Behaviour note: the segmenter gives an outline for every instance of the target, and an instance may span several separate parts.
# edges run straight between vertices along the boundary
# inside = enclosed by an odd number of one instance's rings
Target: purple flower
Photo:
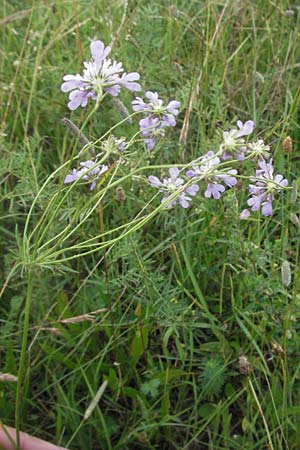
[[[145,112],[152,118],[157,117],[161,120],[164,126],[175,126],[176,122],[175,118],[179,113],[180,102],[173,100],[169,102],[167,106],[163,106],[163,100],[158,97],[158,93],[156,92],[146,91],[145,96],[149,101],[148,103],[144,102],[143,98],[137,97],[132,102],[132,107],[134,111],[138,111]]]
[[[196,183],[190,186],[180,192],[180,188],[184,185],[184,180],[178,176],[180,172],[178,168],[174,167],[169,169],[170,178],[164,178],[161,182],[157,177],[153,176],[149,176],[148,179],[152,187],[158,188],[160,193],[161,191],[164,195],[161,201],[162,203],[169,200],[169,197],[178,191],[178,196],[168,203],[165,207],[169,209],[178,203],[184,208],[188,208],[190,206],[191,196],[195,196],[199,190],[199,187]]]
[[[137,97],[132,102],[132,107],[134,111],[146,112],[147,116],[139,121],[142,136],[146,136],[145,142],[147,146],[148,150],[152,150],[158,139],[165,135],[164,127],[173,127],[177,124],[175,118],[179,113],[180,102],[173,100],[169,102],[165,107],[163,104],[163,100],[158,97],[158,93],[156,92],[146,91],[145,96],[149,101],[146,103],[141,97]]]
[[[63,78],[64,82],[61,87],[62,92],[70,92],[68,105],[69,109],[74,110],[80,106],[85,108],[89,98],[100,102],[103,97],[104,91],[113,96],[117,96],[122,86],[132,91],[141,91],[141,86],[136,81],[140,78],[139,74],[135,72],[125,74],[121,63],[106,58],[112,49],[109,47],[105,47],[102,41],[98,40],[92,42],[90,45],[92,60],[88,62],[84,62],[84,66],[83,75],[65,75]]]
[[[250,120],[244,123],[239,120],[237,123],[238,129],[233,129],[229,131],[223,131],[223,142],[220,148],[222,152],[222,159],[225,160],[229,159],[234,158],[241,160],[245,159],[245,153],[247,149],[243,136],[248,136],[253,132],[254,126],[254,122]]]
[[[96,183],[98,179],[100,179],[103,174],[108,170],[108,166],[104,165],[97,166],[97,161],[88,160],[87,161],[81,162],[80,165],[82,168],[78,170],[74,169],[65,177],[64,184],[69,184],[75,181],[80,178],[83,180],[91,181],[90,190],[92,190],[96,187]]]
[[[256,177],[251,177],[250,180],[255,184],[250,184],[249,187],[250,198],[248,199],[247,203],[251,208],[252,211],[258,211],[261,207],[261,212],[264,216],[268,216],[272,215],[272,202],[274,198],[274,192],[282,190],[288,185],[288,181],[284,179],[282,175],[278,174],[274,176],[274,169],[272,163],[272,159],[268,162],[262,160],[258,161],[259,167],[256,171]]]
[[[142,137],[145,137],[144,141],[146,145],[148,150],[152,150],[154,147],[157,141],[165,135],[165,130],[163,125],[159,118],[156,118],[149,116],[144,119],[141,119],[139,123]]]
[[[226,185],[231,188],[237,183],[237,179],[233,175],[237,175],[237,170],[233,169],[222,169],[220,166],[220,159],[215,155],[213,151],[209,151],[206,155],[203,156],[198,160],[200,164],[192,167],[192,169],[187,171],[186,174],[189,177],[198,178],[208,183],[207,188],[204,194],[207,198],[213,197],[215,199],[220,199],[221,193],[225,191],[225,187],[222,183]]]

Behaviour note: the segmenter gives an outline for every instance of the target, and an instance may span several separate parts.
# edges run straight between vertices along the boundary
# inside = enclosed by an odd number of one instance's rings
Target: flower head
[[[132,107],[134,111],[139,111],[145,113],[146,117],[140,120],[139,123],[141,133],[145,138],[144,142],[149,150],[152,150],[156,143],[165,133],[164,127],[173,127],[177,124],[175,118],[179,113],[180,102],[174,100],[170,101],[167,105],[163,105],[163,100],[158,97],[158,93],[156,92],[146,91],[145,96],[149,102],[145,102],[141,97],[137,97],[132,102]]]
[[[206,155],[203,156],[198,160],[200,164],[192,167],[192,169],[187,171],[186,175],[189,177],[197,178],[202,180],[208,183],[207,188],[204,194],[207,198],[212,197],[216,199],[220,199],[221,193],[225,191],[225,187],[224,184],[229,187],[233,187],[237,183],[237,179],[233,175],[237,175],[237,170],[228,168],[224,170],[219,167],[220,163],[220,159],[215,155],[213,151],[209,151]]]
[[[255,142],[249,143],[247,145],[247,149],[246,153],[251,156],[251,159],[254,160],[269,159],[270,157],[270,146],[264,144],[264,140],[260,139]]]
[[[140,78],[139,74],[135,72],[127,74],[125,73],[121,62],[117,62],[106,58],[112,49],[109,47],[105,47],[102,41],[98,40],[92,42],[90,46],[92,60],[84,63],[83,75],[65,75],[63,78],[64,82],[61,87],[62,92],[70,92],[68,105],[69,109],[74,110],[80,106],[85,108],[89,97],[96,101],[101,101],[104,95],[104,91],[113,96],[118,96],[122,86],[132,91],[141,91],[141,86],[136,81]]]
[[[101,142],[101,149],[108,155],[112,154],[116,154],[121,155],[122,152],[126,149],[128,145],[126,141],[125,137],[118,138],[111,134],[107,139]]]
[[[264,216],[268,216],[272,215],[272,202],[274,198],[274,192],[282,190],[288,185],[288,181],[280,174],[274,175],[274,169],[272,163],[272,159],[268,162],[262,160],[258,161],[259,167],[256,171],[256,177],[252,177],[249,179],[255,184],[250,184],[249,187],[250,198],[248,199],[247,203],[251,208],[252,211],[258,211],[261,207],[261,211]]]
[[[244,123],[239,120],[237,124],[238,129],[233,129],[229,131],[223,131],[223,142],[221,145],[222,155],[222,159],[226,160],[234,157],[239,160],[245,159],[245,153],[247,149],[243,136],[248,136],[253,132],[254,126],[254,122],[250,120]]]
[[[153,176],[149,176],[148,179],[152,187],[158,188],[160,193],[161,191],[164,195],[161,201],[162,203],[168,200],[170,196],[179,191],[177,197],[167,203],[166,208],[171,208],[178,203],[184,208],[189,207],[189,202],[192,200],[190,196],[195,196],[199,190],[199,187],[196,183],[190,186],[180,192],[180,189],[184,183],[183,179],[178,176],[180,172],[178,168],[174,167],[169,169],[170,178],[164,178],[161,182],[157,177]]]
[[[158,97],[158,93],[156,92],[146,91],[145,96],[149,101],[146,103],[141,97],[136,97],[132,102],[132,107],[134,111],[146,112],[150,117],[155,118],[159,118],[164,126],[175,126],[176,122],[175,118],[179,113],[180,102],[173,100],[169,102],[165,107],[163,104],[163,100]]]

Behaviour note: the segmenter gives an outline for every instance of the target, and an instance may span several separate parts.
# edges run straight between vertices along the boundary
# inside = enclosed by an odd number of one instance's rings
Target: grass
[[[0,55],[1,192],[0,253],[1,302],[0,372],[20,376],[19,383],[0,381],[0,420],[14,427],[16,415],[21,429],[71,449],[130,449],[299,450],[300,391],[299,332],[299,198],[292,201],[288,191],[276,197],[272,218],[256,215],[244,222],[238,218],[246,203],[246,194],[236,188],[227,192],[218,203],[200,196],[191,209],[162,210],[144,176],[160,170],[141,171],[140,167],[183,164],[206,153],[220,142],[219,129],[227,129],[238,120],[255,120],[255,135],[271,142],[276,171],[298,185],[300,128],[299,123],[299,8],[284,0],[158,1],[65,1],[3,2],[0,19],[1,46]],[[60,169],[41,191],[49,175],[63,165],[78,147],[61,120],[68,116],[80,127],[93,107],[69,113],[66,94],[59,92],[63,74],[81,72],[82,61],[89,57],[89,40],[97,38],[112,44],[116,60],[122,61],[127,71],[139,71],[144,89],[157,91],[166,99],[177,98],[182,104],[176,127],[158,146],[158,150],[142,159],[140,143],[129,176],[126,167],[110,174],[114,188],[99,186],[104,197],[76,184],[67,192],[60,188],[67,169]],[[123,118],[108,97],[84,129],[93,142]],[[289,261],[292,283],[286,288],[281,281],[282,262]],[[122,123],[116,130],[129,139],[138,126]],[[125,201],[118,202],[115,191],[122,175]],[[288,154],[283,151],[282,142],[289,134],[294,150]],[[133,94],[123,91],[119,98],[129,107]]]

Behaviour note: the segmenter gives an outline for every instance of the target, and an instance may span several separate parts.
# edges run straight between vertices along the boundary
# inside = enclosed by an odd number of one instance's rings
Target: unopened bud
[[[291,281],[291,273],[290,264],[289,262],[285,260],[282,264],[281,267],[281,275],[282,283],[284,287],[288,287],[290,285]]]
[[[294,16],[295,12],[293,10],[289,9],[287,9],[284,13],[286,17],[290,17]]]
[[[295,213],[291,213],[290,216],[290,220],[295,226],[299,228],[300,224],[299,218],[298,217]]]
[[[126,119],[127,118],[129,123],[131,124],[132,123],[132,119],[131,118],[128,110],[122,102],[117,98],[113,98],[113,103],[116,108],[119,112],[122,117]]]
[[[78,137],[79,141],[79,142],[82,147],[89,146],[90,153],[94,156],[95,154],[95,150],[93,146],[90,143],[86,136],[80,130],[71,120],[67,118],[63,118],[62,121],[64,124],[69,130],[72,135],[76,138]]]

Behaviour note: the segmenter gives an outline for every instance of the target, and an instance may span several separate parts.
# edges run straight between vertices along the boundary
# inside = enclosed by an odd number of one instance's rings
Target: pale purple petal
[[[152,103],[156,103],[159,99],[158,97],[158,93],[156,92],[147,91],[145,94],[145,97],[149,99]]]
[[[254,128],[254,122],[251,120],[248,121],[243,124],[240,120],[237,123],[239,130],[235,135],[236,138],[248,135],[252,133]]]
[[[238,181],[235,177],[231,176],[237,174],[237,170],[233,169],[231,170],[227,173],[232,175],[222,174],[218,175],[218,178],[222,179],[225,184],[229,187],[232,187],[236,185]]]
[[[261,211],[263,215],[267,217],[267,216],[271,216],[273,211],[272,208],[272,197],[273,196],[269,195],[267,201],[262,203],[262,206]]]
[[[284,177],[280,174],[277,174],[274,179],[275,182],[284,187],[287,187],[288,185],[288,180],[282,178]]]
[[[96,61],[100,59],[102,59],[103,52],[105,47],[103,42],[101,40],[91,41],[90,48],[91,54],[94,60]]]
[[[185,195],[185,193],[183,193],[178,197],[178,201],[180,205],[184,208],[188,208],[190,206],[189,202],[191,201],[191,198]]]
[[[167,126],[172,126],[172,127],[176,126],[176,121],[173,115],[169,114],[164,114],[163,116],[163,120],[162,125]]]
[[[221,157],[222,160],[226,161],[233,158],[231,154],[227,152],[224,152]]]
[[[156,177],[151,175],[151,176],[148,177],[149,182],[150,182],[153,187],[157,187],[157,188],[162,186],[162,182]]]
[[[189,169],[186,173],[186,176],[191,178],[195,176],[195,172],[194,171],[190,169],[190,171]]]
[[[105,47],[103,42],[99,40],[98,40],[91,42],[90,46],[91,54],[95,62],[98,71],[100,69],[102,61],[107,57],[111,50],[111,47],[109,47],[103,48]]]
[[[194,184],[192,185],[185,190],[189,195],[194,196],[196,195],[199,190],[199,186],[196,184]]]
[[[261,203],[263,199],[263,196],[254,196],[250,198],[249,198],[247,202],[247,204],[251,207],[252,211],[256,211],[259,210]]]
[[[151,130],[159,124],[159,120],[158,118],[154,118],[150,116],[148,116],[145,118],[140,120],[139,123],[140,128],[142,131],[142,135],[144,135],[144,136],[151,133]]]
[[[169,169],[169,173],[172,179],[173,177],[173,179],[177,178],[180,172],[178,168],[176,167],[171,168]]]
[[[70,102],[69,100],[68,106],[70,110],[74,110],[78,108],[80,106],[84,107],[87,105],[88,97],[91,96],[91,93],[87,91],[75,90],[70,93],[69,98]]]
[[[120,86],[118,85],[113,85],[115,86],[105,87],[105,91],[109,93],[111,95],[115,97],[117,97],[119,95],[120,91]]]
[[[170,101],[166,108],[170,114],[177,115],[179,114],[179,110],[178,109],[180,106],[180,102],[173,100],[174,101]]]
[[[66,178],[65,176],[64,184],[68,184],[73,182],[77,180],[79,176],[76,169],[73,169],[71,173],[67,174]]]
[[[222,194],[220,193],[225,191],[225,187],[223,185],[215,183],[210,183],[207,185],[207,189],[204,194],[206,198],[210,198],[211,196],[215,199],[219,199],[221,195]]]
[[[250,211],[248,209],[244,209],[241,213],[240,215],[240,219],[243,220],[247,219],[250,215]]]
[[[87,86],[87,82],[86,84],[82,79],[80,75],[75,75],[77,76],[71,75],[67,75],[63,77],[64,82],[65,81],[61,86],[62,93],[63,92],[68,92],[74,89],[81,88]]]
[[[167,206],[166,204],[166,208],[170,209],[171,208],[176,205],[177,200],[175,199],[176,200],[172,200]],[[166,196],[164,196],[161,201],[161,203],[162,203],[166,202],[169,198],[170,196],[168,195]]]
[[[132,107],[134,111],[138,111],[147,110],[151,109],[150,105],[146,104],[140,97],[136,97],[135,100],[132,101]]]
[[[119,84],[131,91],[139,91],[142,89],[140,84],[135,82],[136,81],[140,79],[140,75],[136,72],[131,72],[133,73],[127,73],[129,74],[124,73],[119,81]]]
[[[152,150],[154,147],[157,141],[157,139],[153,138],[146,138],[148,139],[144,139],[144,142],[147,148],[147,150]]]
[[[94,166],[95,166],[96,163],[94,161],[90,160],[85,160],[87,161],[80,162],[80,164],[81,166],[86,168],[89,169]]]

